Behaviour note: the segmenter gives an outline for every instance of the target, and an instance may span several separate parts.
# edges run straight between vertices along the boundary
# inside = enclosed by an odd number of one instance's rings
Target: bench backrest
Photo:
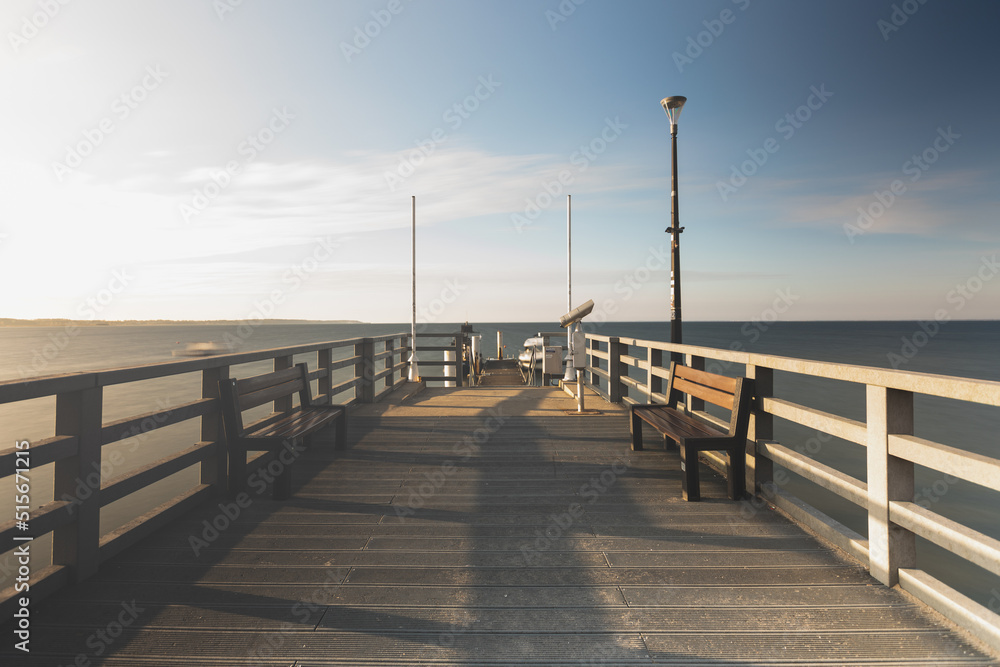
[[[752,393],[752,381],[746,378],[732,378],[711,373],[672,362],[670,368],[670,376],[667,389],[668,405],[676,409],[680,409],[683,394],[698,398],[730,411],[730,422],[729,435],[745,434],[749,423],[750,402]]]
[[[291,368],[242,379],[229,378],[220,381],[220,389],[223,416],[227,433],[242,434],[244,430],[242,415],[243,411],[298,393],[301,407],[309,407],[312,403],[311,391],[308,379],[307,363],[300,363]]]

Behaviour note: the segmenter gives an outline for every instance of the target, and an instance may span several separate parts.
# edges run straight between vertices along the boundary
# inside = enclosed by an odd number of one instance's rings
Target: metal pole
[[[675,122],[671,125],[672,147],[672,177],[671,184],[672,216],[671,237],[671,343],[682,344],[681,270],[679,234],[684,230],[679,224],[678,179],[677,156],[677,126]],[[683,363],[683,355],[679,352],[671,352],[671,360],[679,363]]]
[[[416,297],[416,217],[415,196],[411,196],[411,282],[412,304],[411,333],[411,353],[409,371],[409,381],[420,381],[417,360],[416,312],[417,314]]]
[[[572,255],[571,248],[571,195],[567,195],[567,277],[568,303],[567,312],[573,311],[571,278],[572,274],[571,268],[572,264],[571,259]],[[572,338],[573,326],[567,326],[567,354],[572,350]],[[564,382],[571,382],[573,378],[570,361],[567,361],[567,365],[563,379]]]

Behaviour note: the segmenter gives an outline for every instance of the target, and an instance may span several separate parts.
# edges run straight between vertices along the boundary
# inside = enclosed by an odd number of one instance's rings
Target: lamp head
[[[673,96],[662,99],[661,104],[666,113],[671,124],[671,128],[675,133],[678,120],[682,109],[687,99],[685,96]]]

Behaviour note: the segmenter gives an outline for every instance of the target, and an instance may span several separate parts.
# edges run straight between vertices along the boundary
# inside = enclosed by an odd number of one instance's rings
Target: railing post
[[[588,361],[588,374],[589,384],[596,389],[600,387],[600,378],[596,374],[592,372],[592,368],[600,368],[600,358],[590,353]],[[600,342],[596,339],[591,338],[587,340],[591,351],[600,351]]]
[[[355,377],[361,380],[356,390],[357,400],[362,403],[373,403],[375,394],[374,389],[374,342],[372,338],[364,338],[355,347],[355,354],[362,358],[355,366]]]
[[[404,370],[404,377],[408,379],[411,377],[410,365],[412,365],[410,360],[413,355],[414,341],[412,334],[406,334],[400,339],[404,346],[402,352],[403,356],[400,360],[404,359],[407,361],[407,365]],[[419,371],[419,363],[418,365],[418,373]]]
[[[704,411],[705,407],[704,400],[702,399],[686,395],[688,412],[700,411]],[[688,361],[688,365],[692,368],[698,370],[705,370],[705,361],[704,357],[691,355]]]
[[[654,404],[653,394],[663,394],[663,378],[654,374],[653,369],[658,368],[662,369],[663,354],[662,350],[647,346],[647,361],[649,365],[646,384],[648,393],[647,401]]]
[[[228,488],[228,451],[225,438],[220,399],[219,381],[229,378],[229,365],[204,369],[202,373],[202,398],[213,399],[217,402],[217,409],[211,413],[201,416],[201,442],[215,442],[215,455],[201,462],[201,483],[214,486],[216,496],[225,496]]]
[[[455,370],[456,387],[463,387],[463,342],[462,335],[458,334],[455,339],[455,361],[456,365]]]
[[[765,487],[773,485],[773,461],[757,454],[757,445],[762,441],[773,440],[773,416],[763,410],[763,399],[773,396],[773,369],[766,367],[746,364],[746,377],[754,382],[754,400],[748,426],[748,437],[746,463],[747,488],[763,494]]]
[[[54,475],[53,500],[74,499],[71,509],[76,521],[53,531],[52,564],[71,566],[73,580],[79,582],[96,573],[100,562],[99,548],[100,540],[102,417],[103,409],[103,388],[96,386],[76,392],[56,395],[55,435],[72,435],[78,438],[78,455],[55,461]]]
[[[395,339],[390,339],[385,342],[385,352],[389,353],[385,361],[385,369],[392,371],[385,377],[385,388],[388,389],[395,385],[395,371],[392,370],[395,364]]]
[[[893,434],[913,434],[913,393],[877,386],[867,385],[867,460],[869,569],[872,576],[887,586],[898,584],[898,569],[916,567],[915,534],[890,522],[889,501],[914,501],[914,463],[891,456],[888,452],[888,435]]]
[[[618,337],[611,337],[608,342],[609,356],[608,368],[609,378],[609,384],[608,391],[610,403],[621,403],[623,395],[621,383],[621,358],[623,346],[620,342]]]
[[[332,369],[332,348],[325,348],[318,350],[317,363],[317,368],[326,371],[325,375],[320,377],[318,383],[318,393],[326,397],[324,402],[328,405],[333,403],[333,398],[331,391],[333,386]]]
[[[288,395],[275,400],[273,404],[273,410],[276,412],[287,412],[292,410],[293,395]],[[290,356],[282,356],[280,357],[275,357],[273,361],[273,370],[277,371],[289,369],[293,366],[293,358]]]

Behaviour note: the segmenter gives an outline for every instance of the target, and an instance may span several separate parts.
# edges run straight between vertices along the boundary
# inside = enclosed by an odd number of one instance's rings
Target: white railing
[[[1000,575],[1000,541],[918,504],[915,494],[915,465],[970,482],[992,491],[1000,491],[1000,459],[963,450],[914,436],[914,395],[924,395],[989,406],[1000,406],[1000,382],[987,381],[814,361],[636,339],[589,334],[587,383],[611,403],[665,403],[670,351],[682,353],[688,365],[718,373],[734,364],[743,365],[745,377],[755,380],[755,401],[748,434],[746,487],[861,561],[878,581],[903,588],[992,645],[1000,649],[1000,616],[916,566],[916,539],[917,535],[993,574]],[[849,383],[864,388],[866,419],[860,421],[796,403],[791,396],[779,397],[774,392],[775,371]],[[865,447],[864,481],[823,463],[787,443],[777,442],[773,434],[776,417]],[[867,513],[867,538],[775,484],[775,464],[849,501]],[[688,410],[718,424],[699,401],[688,399]],[[709,462],[719,466],[722,458],[710,453]],[[1000,423],[990,431],[996,440]]]

